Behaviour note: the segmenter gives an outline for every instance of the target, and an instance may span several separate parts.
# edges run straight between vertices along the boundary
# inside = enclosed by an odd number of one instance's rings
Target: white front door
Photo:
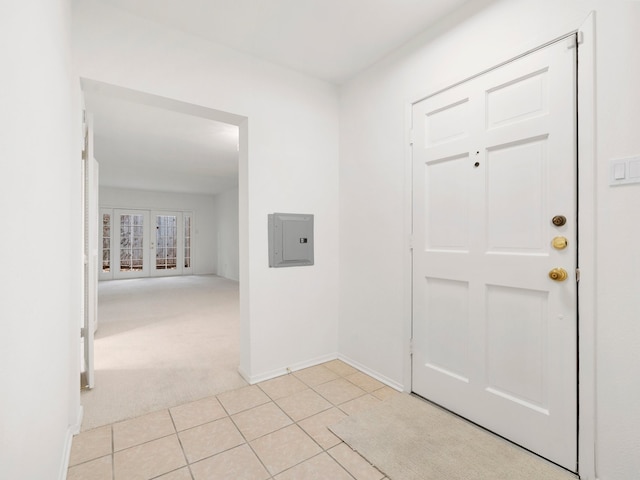
[[[132,278],[148,276],[150,271],[148,250],[150,239],[149,212],[145,210],[130,210],[114,209],[111,229],[114,240],[112,247],[114,260],[111,267],[114,279]]]
[[[576,127],[576,47],[565,39],[415,104],[413,108],[413,391],[420,395],[573,471],[577,467],[577,309],[576,260],[577,256]]]

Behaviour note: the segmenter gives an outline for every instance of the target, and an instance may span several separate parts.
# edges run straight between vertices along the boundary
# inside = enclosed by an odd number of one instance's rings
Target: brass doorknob
[[[549,278],[550,278],[555,281],[563,281],[567,279],[568,275],[567,271],[562,268],[553,268],[549,273]]]
[[[568,245],[568,241],[566,237],[561,236],[557,236],[553,238],[552,242],[552,246],[556,249],[561,250],[567,247]]]

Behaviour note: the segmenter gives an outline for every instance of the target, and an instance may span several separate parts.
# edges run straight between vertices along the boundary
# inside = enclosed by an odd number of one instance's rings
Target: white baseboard
[[[240,368],[238,370],[239,374],[251,385],[287,374],[296,371],[318,365],[338,358],[338,353],[332,353],[294,364],[255,375],[249,375]]]
[[[244,370],[243,368],[239,366],[238,368],[238,372],[243,379],[248,383],[251,384],[250,377]]]
[[[402,384],[390,379],[387,377],[379,373],[374,371],[367,367],[355,361],[344,355],[339,354],[337,358],[344,362],[357,369],[381,382],[390,387],[398,391],[403,392],[405,387]]]
[[[73,437],[79,433],[81,428],[84,410],[82,405],[80,405],[78,411],[78,416],[74,424],[68,426],[65,439],[65,445],[63,451],[63,456],[60,465],[59,480],[66,480],[69,466],[70,456],[73,439]]]
[[[78,416],[76,420],[75,424],[70,426],[73,435],[79,434],[81,429],[83,418],[84,413],[84,409],[83,405],[80,405],[78,411]]]
[[[342,361],[370,376],[390,387],[401,392],[405,390],[403,385],[355,361],[344,355],[336,353],[332,353],[294,364],[255,375],[250,375],[241,368],[238,369],[239,374],[251,385],[303,369],[311,367],[337,359]]]
[[[67,431],[65,441],[65,446],[63,452],[63,457],[61,463],[60,471],[58,476],[59,480],[66,480],[70,457],[72,442],[74,434],[71,425]]]

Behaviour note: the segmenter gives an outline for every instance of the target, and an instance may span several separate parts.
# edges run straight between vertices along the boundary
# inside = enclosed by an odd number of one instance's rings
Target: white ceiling
[[[100,185],[105,186],[171,192],[186,192],[202,194],[216,194],[235,187],[238,181],[238,126],[212,119],[218,116],[203,109],[195,110],[191,106],[149,95],[85,80],[83,84],[86,109],[93,117],[94,131],[94,156],[100,164]]]
[[[343,82],[374,63],[469,0],[101,0],[106,3],[136,15],[207,39],[294,70],[337,84]],[[237,185],[238,165],[238,127],[216,121],[215,115],[204,118],[183,108],[174,109],[148,98],[142,101],[134,95],[123,94],[108,88],[88,88],[85,83],[85,102],[95,121],[95,156],[100,163],[101,185],[152,190],[216,194]]]
[[[372,64],[413,37],[444,16],[458,8],[469,0],[102,0],[107,3],[139,16],[173,27],[330,82],[340,83]]]

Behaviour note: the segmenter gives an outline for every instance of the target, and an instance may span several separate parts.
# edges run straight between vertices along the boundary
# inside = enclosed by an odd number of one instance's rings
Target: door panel
[[[193,272],[193,257],[194,249],[192,241],[193,235],[193,214],[190,212],[184,212],[183,215],[183,251],[183,260],[182,264],[183,274],[189,274]]]
[[[149,212],[142,210],[127,210],[115,209],[112,229],[118,236],[114,243],[115,263],[112,267],[114,278],[119,279],[149,276]]]
[[[99,222],[101,230],[99,235],[100,239],[101,263],[100,261],[99,276],[99,280],[112,279],[113,277],[114,254],[113,225],[113,209],[100,209],[100,220]]]
[[[469,283],[465,282],[438,278],[426,278],[426,301],[425,312],[431,321],[427,324],[425,357],[428,367],[466,383],[470,375],[468,350],[469,342],[469,330],[468,326],[469,314]]]
[[[468,154],[450,158],[428,165],[425,170],[426,231],[426,248],[431,250],[468,251],[469,243],[469,186]],[[449,182],[452,178],[457,180],[454,182]]]
[[[575,82],[575,49],[561,41],[413,105],[413,228],[414,232],[413,281],[413,391],[573,471],[576,467],[577,387],[577,304],[575,276],[577,245]],[[571,275],[562,283],[551,279],[548,271],[559,266]],[[551,243],[556,235],[568,238],[568,248],[556,249]],[[567,216],[567,224],[557,228],[550,220],[556,215]]]
[[[488,391],[495,395],[519,402],[527,407],[546,410],[547,398],[545,391],[546,379],[545,363],[547,339],[547,305],[548,297],[545,292],[492,285],[488,285],[486,302],[487,314],[487,361],[486,368]],[[510,339],[505,343],[504,338]]]
[[[492,149],[487,152],[486,168],[487,172],[486,177],[486,222],[488,241],[488,252],[543,253],[546,249],[544,238],[545,230],[542,215],[546,210],[545,205],[548,194],[544,180],[547,169],[547,139],[534,138],[513,144]]]
[[[151,270],[151,274],[155,276],[162,276],[181,275],[183,271],[184,258],[183,235],[180,234],[183,230],[183,220],[181,212],[157,212],[152,212],[152,217],[155,231],[151,240],[150,249],[150,254],[152,261]]]

